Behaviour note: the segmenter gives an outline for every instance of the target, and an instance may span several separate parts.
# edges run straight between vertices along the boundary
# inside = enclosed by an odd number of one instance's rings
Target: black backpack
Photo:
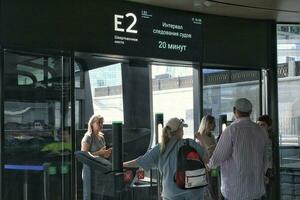
[[[185,139],[185,144],[179,148],[179,149],[177,157],[177,168],[176,172],[174,176],[174,180],[177,186],[181,189],[194,189],[204,187],[208,185],[207,176],[207,171],[204,163],[201,157],[195,149],[189,145],[189,139]]]

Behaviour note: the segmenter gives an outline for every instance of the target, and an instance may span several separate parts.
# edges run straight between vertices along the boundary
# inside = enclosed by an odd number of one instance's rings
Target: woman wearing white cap
[[[162,142],[160,143],[150,150],[144,155],[134,160],[126,162],[122,165],[125,167],[141,167],[145,170],[149,170],[152,168],[158,168],[158,169],[163,177],[162,182],[163,188],[162,192],[162,196],[163,200],[203,200],[203,188],[184,190],[179,188],[174,181],[174,176],[176,172],[177,160],[177,155],[179,148],[185,144],[184,140],[182,138],[184,133],[183,128],[188,126],[185,124],[183,119],[171,118],[166,124],[162,131]],[[202,158],[206,157],[205,150],[193,140],[189,138],[189,145],[195,149]]]

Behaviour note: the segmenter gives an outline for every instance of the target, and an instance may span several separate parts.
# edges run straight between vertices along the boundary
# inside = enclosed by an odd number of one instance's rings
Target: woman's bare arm
[[[198,133],[195,133],[195,138],[198,139],[199,143],[200,143],[200,147],[201,145],[204,149],[205,148],[203,138],[200,132],[196,132]]]
[[[133,159],[135,160],[128,161],[123,163],[123,167],[127,168],[131,168],[138,167],[136,160],[138,159]]]
[[[82,143],[81,147],[81,151],[89,152],[92,156],[100,156],[106,158],[110,157],[112,152],[112,149],[111,148],[107,150],[106,151],[106,147],[105,146],[97,151],[93,152],[91,152],[89,151],[90,147],[90,145],[86,143]]]
[[[83,151],[88,152],[90,148],[90,144],[86,143],[87,142],[82,142],[81,147],[81,151]]]

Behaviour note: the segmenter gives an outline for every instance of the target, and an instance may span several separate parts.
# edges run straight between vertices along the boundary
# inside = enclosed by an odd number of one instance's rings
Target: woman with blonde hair
[[[177,157],[179,148],[185,144],[185,140],[182,139],[184,133],[183,128],[188,126],[185,124],[183,119],[171,118],[164,127],[162,131],[162,141],[142,156],[134,160],[126,162],[122,165],[125,167],[140,167],[145,170],[149,170],[153,168],[158,168],[159,172],[163,176],[162,181],[162,200],[203,200],[203,188],[194,189],[188,190],[184,190],[179,188],[174,181],[174,176],[176,172],[177,162]],[[205,150],[200,146],[193,140],[189,138],[189,145],[194,148],[203,159],[205,158]]]
[[[195,135],[195,136],[199,141],[202,146],[207,150],[209,157],[211,157],[214,150],[216,146],[216,141],[214,136],[212,133],[216,126],[215,123],[215,119],[214,117],[210,115],[207,115],[203,117],[200,123],[198,131]]]
[[[112,151],[112,148],[106,149],[106,145],[105,141],[104,134],[101,132],[103,127],[104,119],[101,115],[92,115],[88,123],[88,129],[81,141],[81,151],[83,151],[88,152],[91,156],[96,157],[110,158]],[[83,167],[82,173],[83,185],[83,199],[86,200],[90,200],[91,198],[91,172],[89,166],[88,166],[84,164]]]
[[[205,148],[208,153],[208,154],[209,159],[212,155],[216,146],[216,141],[214,136],[212,132],[215,128],[215,119],[212,115],[207,115],[202,118],[202,119],[200,123],[198,131],[195,135],[195,137],[199,140],[200,144],[203,148]],[[212,177],[210,173],[209,176],[208,183],[208,192],[211,200],[217,200],[218,198],[218,180],[214,177]]]

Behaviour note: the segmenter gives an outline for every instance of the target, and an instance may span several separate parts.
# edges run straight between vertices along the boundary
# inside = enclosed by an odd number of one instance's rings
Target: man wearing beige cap
[[[260,199],[265,193],[264,182],[264,178],[266,167],[267,134],[255,123],[250,120],[250,115],[252,111],[252,104],[247,98],[241,98],[236,100],[233,107],[233,111],[236,119],[233,123],[224,130],[208,165],[210,168],[220,166],[221,170],[221,191],[226,200],[253,200]]]

